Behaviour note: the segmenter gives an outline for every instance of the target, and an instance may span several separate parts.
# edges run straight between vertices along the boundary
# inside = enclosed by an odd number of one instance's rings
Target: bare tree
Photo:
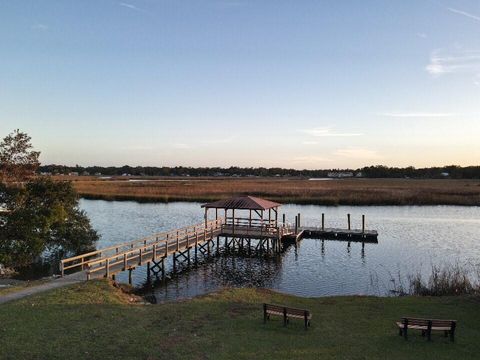
[[[39,160],[40,152],[34,151],[31,142],[31,137],[17,129],[4,138],[0,144],[0,181],[6,183],[17,183],[22,182],[32,177],[40,165]]]

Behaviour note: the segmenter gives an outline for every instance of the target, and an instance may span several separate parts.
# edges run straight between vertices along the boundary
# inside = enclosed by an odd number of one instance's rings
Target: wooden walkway
[[[88,279],[98,277],[108,277],[120,272],[133,269],[144,264],[163,262],[168,255],[188,257],[184,254],[194,248],[196,256],[198,250],[203,251],[210,251],[210,243],[216,237],[220,235],[223,222],[223,218],[168,232],[156,234],[139,240],[110,247],[62,260],[61,261],[61,272],[63,277],[66,271],[85,271]],[[188,260],[190,259],[189,253]]]

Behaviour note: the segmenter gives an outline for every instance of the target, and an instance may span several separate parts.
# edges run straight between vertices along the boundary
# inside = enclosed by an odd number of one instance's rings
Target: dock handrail
[[[122,256],[126,253],[134,252],[139,250],[139,248],[150,246],[160,243],[166,243],[168,246],[168,242],[173,239],[177,239],[180,235],[183,237],[193,235],[201,231],[202,232],[206,229],[219,229],[224,222],[224,218],[219,218],[217,219],[182,228],[154,234],[140,239],[115,245],[94,251],[60,260],[60,270],[63,277],[65,270],[67,270],[80,267],[82,271],[87,265],[103,261],[108,258]],[[107,254],[114,250],[115,252],[109,255]]]

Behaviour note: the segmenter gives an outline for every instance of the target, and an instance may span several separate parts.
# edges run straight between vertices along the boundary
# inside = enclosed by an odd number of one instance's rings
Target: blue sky
[[[479,165],[480,150],[480,1],[354,1],[142,0],[27,1],[0,0],[0,137],[18,127],[31,135],[44,163],[100,165],[278,166],[300,168],[358,167],[375,164],[398,166]]]

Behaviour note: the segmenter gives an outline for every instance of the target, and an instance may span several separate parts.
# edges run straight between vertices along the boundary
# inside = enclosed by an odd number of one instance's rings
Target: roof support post
[[[208,214],[207,216],[208,209],[209,208],[205,207],[205,213],[204,217],[205,223],[205,228],[207,228]]]

